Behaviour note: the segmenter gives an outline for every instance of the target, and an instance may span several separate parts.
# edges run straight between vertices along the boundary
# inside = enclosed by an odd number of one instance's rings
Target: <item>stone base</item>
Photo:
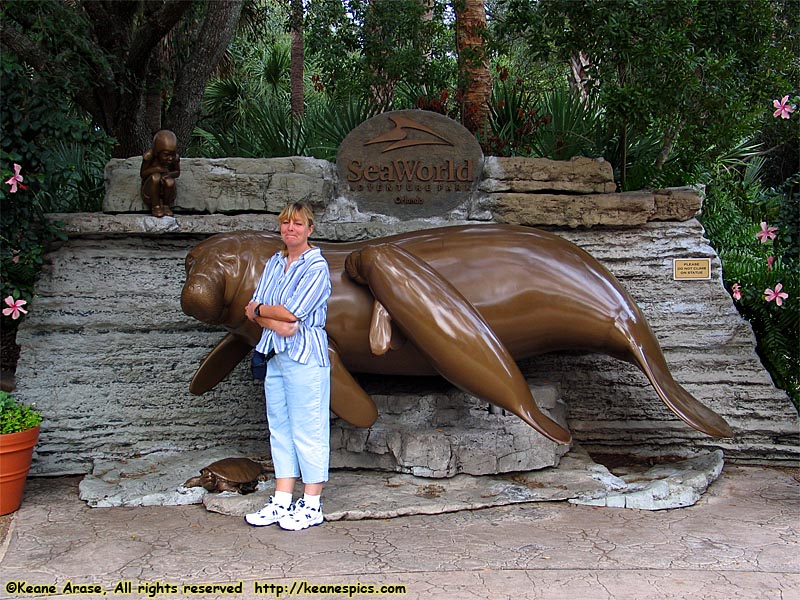
[[[555,466],[570,447],[557,444],[544,437],[518,418],[456,389],[433,382],[425,391],[404,392],[388,390],[370,392],[378,408],[379,418],[370,429],[360,429],[337,419],[331,429],[331,467],[369,468],[410,474],[421,477],[442,478],[460,474],[481,475],[533,470]],[[566,407],[560,400],[559,386],[555,384],[532,384],[531,392],[539,407],[566,429]]]
[[[383,519],[418,514],[436,514],[528,502],[561,501],[611,507],[651,510],[684,507],[695,503],[722,471],[723,456],[721,451],[698,454],[690,459],[645,470],[632,467],[614,470],[620,475],[615,475],[580,448],[575,448],[560,460],[559,466],[535,471],[478,477],[463,474],[433,481],[407,474],[388,474],[370,470],[333,471],[325,490],[325,516],[327,520]],[[80,482],[80,498],[93,507],[102,507],[204,504],[209,511],[239,517],[262,508],[275,486],[271,476],[253,494],[211,493],[200,487],[184,488],[181,484],[204,466],[222,457],[239,455],[234,449],[220,447],[210,450],[172,454],[151,455],[138,459],[100,464]],[[260,460],[269,470],[269,464],[260,456]]]

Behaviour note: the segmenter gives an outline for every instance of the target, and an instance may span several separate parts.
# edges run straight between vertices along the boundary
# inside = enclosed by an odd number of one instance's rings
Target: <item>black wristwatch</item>
[[[258,304],[254,311],[255,316],[260,317],[261,317],[260,312],[260,307],[264,304]]]

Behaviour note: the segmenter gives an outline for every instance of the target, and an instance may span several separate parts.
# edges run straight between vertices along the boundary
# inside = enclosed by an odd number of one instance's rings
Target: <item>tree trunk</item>
[[[146,77],[142,111],[145,127],[154,135],[157,131],[161,129],[162,116],[161,73],[161,66],[163,62],[163,39],[154,51],[149,62],[148,69],[148,73]]]
[[[492,81],[488,66],[484,37],[486,29],[486,14],[483,0],[459,0],[455,2],[456,18],[456,42],[459,64],[459,88],[462,100],[462,123],[473,133],[484,130],[486,123],[491,92]]]
[[[587,102],[589,90],[590,85],[594,84],[587,72],[586,68],[591,64],[586,54],[582,50],[577,53],[572,54],[569,61],[570,65],[570,85],[579,92],[582,101]]]
[[[365,15],[364,28],[364,53],[368,58],[367,64],[371,65],[372,75],[371,91],[373,100],[377,105],[386,108],[390,107],[395,95],[396,81],[387,74],[381,57],[385,51],[382,47],[382,42],[386,37],[379,14],[385,7],[387,0],[367,0],[368,8]]]
[[[677,137],[682,127],[681,125],[669,130],[662,141],[662,147],[658,155],[654,165],[658,172],[662,170],[671,152]]]
[[[218,0],[207,4],[207,13],[197,38],[198,42],[192,54],[187,60],[178,74],[170,106],[163,124],[164,128],[170,129],[177,135],[180,153],[184,152],[195,125],[200,116],[201,104],[206,84],[222,57],[234,33],[242,8],[242,0]]]
[[[140,155],[151,145],[153,130],[163,126],[176,132],[181,150],[185,148],[199,115],[205,86],[227,47],[239,18],[243,0],[216,0],[209,2],[194,0],[165,0],[160,2],[143,0],[104,2],[103,1],[40,3],[38,17],[51,29],[75,27],[71,58],[77,65],[65,65],[63,56],[40,41],[23,17],[5,18],[0,24],[0,39],[4,51],[10,50],[37,71],[69,82],[74,90],[73,100],[90,115],[96,124],[118,141],[111,154],[118,158]],[[185,25],[179,34],[191,50],[189,58],[180,64],[179,52],[158,52],[165,39],[180,21]],[[162,124],[160,115],[164,94],[172,90],[168,112]],[[88,25],[88,32],[76,26],[83,18]],[[176,80],[173,87],[166,80],[174,72]],[[203,13],[205,17],[201,24],[195,23]],[[44,35],[57,35],[45,28]]]
[[[291,110],[293,117],[300,118],[304,113],[304,53],[303,20],[304,13],[303,0],[291,0],[290,30],[291,34],[291,58],[290,65]]]

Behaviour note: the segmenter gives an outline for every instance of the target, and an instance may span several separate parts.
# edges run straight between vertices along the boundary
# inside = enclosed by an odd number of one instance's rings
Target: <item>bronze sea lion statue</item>
[[[732,437],[733,432],[724,419],[696,399],[674,380],[656,338],[632,297],[608,270],[581,248],[553,234],[527,227],[502,225],[474,225],[422,230],[369,241],[318,244],[330,266],[332,286],[327,323],[332,364],[331,408],[339,417],[358,426],[369,427],[378,416],[374,403],[349,372],[395,375],[429,375],[438,373],[461,389],[515,414],[543,435],[559,443],[570,443],[570,433],[542,413],[538,408],[515,361],[553,351],[574,349],[603,353],[633,363],[644,373],[661,399],[683,422],[713,437]],[[279,235],[265,232],[234,232],[215,235],[192,248],[186,259],[187,276],[180,302],[185,313],[206,323],[223,325],[230,331],[202,363],[189,386],[192,393],[201,394],[217,385],[250,351],[260,338],[261,328],[245,319],[244,311],[265,264],[282,245]]]

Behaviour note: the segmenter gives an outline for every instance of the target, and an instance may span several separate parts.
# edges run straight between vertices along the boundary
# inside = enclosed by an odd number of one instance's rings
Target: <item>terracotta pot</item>
[[[19,433],[5,434],[0,434],[0,515],[5,515],[16,511],[21,504],[24,488],[31,462],[33,450],[38,440],[40,426]]]

